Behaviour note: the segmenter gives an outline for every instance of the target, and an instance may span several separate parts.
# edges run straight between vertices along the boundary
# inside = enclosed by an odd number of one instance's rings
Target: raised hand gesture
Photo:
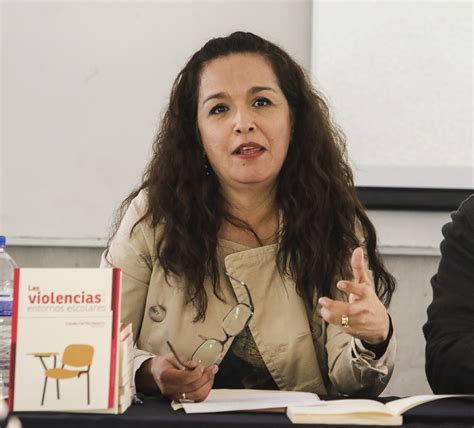
[[[352,281],[346,280],[342,280],[337,283],[337,287],[342,291],[348,295],[348,301],[344,302],[325,297],[318,299],[321,306],[321,314],[324,320],[332,324],[341,326],[347,333],[368,343],[374,345],[381,343],[386,340],[389,333],[390,323],[389,317],[385,307],[376,294],[373,282],[365,265],[363,249],[359,247],[354,250],[351,259],[351,265],[354,279]]]

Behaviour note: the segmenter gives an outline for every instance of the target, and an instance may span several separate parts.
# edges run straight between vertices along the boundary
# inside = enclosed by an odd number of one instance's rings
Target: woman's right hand
[[[208,395],[213,385],[215,375],[218,370],[218,366],[214,365],[206,368],[194,361],[186,362],[186,368],[183,367],[176,359],[172,353],[160,356],[156,356],[146,361],[137,372],[136,378],[137,388],[146,393],[150,391],[151,381],[158,387],[162,395],[174,400],[178,401],[183,398],[183,393],[185,394],[185,398],[196,402],[204,400]]]

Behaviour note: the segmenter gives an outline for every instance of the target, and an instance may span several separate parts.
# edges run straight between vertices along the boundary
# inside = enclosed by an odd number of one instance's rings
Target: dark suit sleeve
[[[428,309],[428,320],[423,329],[426,340],[426,374],[432,390],[436,393],[474,393],[474,194],[461,205],[458,211],[452,214],[452,222],[445,225],[442,230],[444,238],[441,244],[441,259],[438,271],[431,281],[433,292],[433,300]]]

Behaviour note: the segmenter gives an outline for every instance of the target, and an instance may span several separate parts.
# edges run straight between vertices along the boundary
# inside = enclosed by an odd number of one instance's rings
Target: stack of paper
[[[307,392],[268,390],[236,389],[213,389],[205,401],[196,403],[181,403],[173,402],[172,406],[174,410],[183,409],[188,413],[213,413],[218,412],[241,411],[267,410],[283,412],[290,406],[317,406],[323,403],[316,394]]]

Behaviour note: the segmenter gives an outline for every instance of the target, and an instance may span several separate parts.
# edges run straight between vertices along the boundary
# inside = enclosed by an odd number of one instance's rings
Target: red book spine
[[[121,270],[118,268],[114,268],[113,271],[112,297],[111,302],[111,308],[113,312],[112,325],[111,355],[109,385],[109,397],[108,408],[114,407],[114,402],[116,397],[115,384],[117,373],[117,371],[118,336],[119,330],[120,288]]]

